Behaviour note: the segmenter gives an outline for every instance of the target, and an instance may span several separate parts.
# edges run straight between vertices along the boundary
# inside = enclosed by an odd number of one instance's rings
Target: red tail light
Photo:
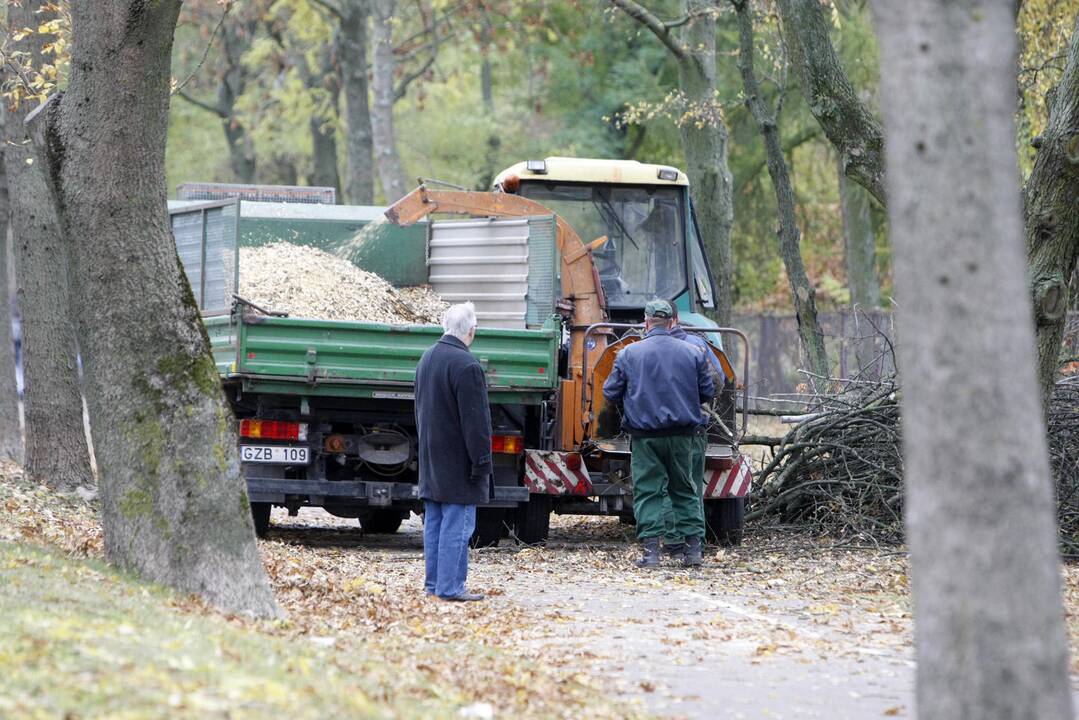
[[[288,441],[307,441],[307,423],[251,419],[245,419],[240,421],[240,436],[245,438]]]
[[[523,440],[521,436],[517,435],[492,435],[492,453],[515,454],[519,454],[523,452]]]

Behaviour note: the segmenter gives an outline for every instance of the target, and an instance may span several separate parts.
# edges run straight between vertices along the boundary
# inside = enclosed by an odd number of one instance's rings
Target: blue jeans
[[[425,500],[424,533],[425,581],[425,591],[443,598],[455,596],[465,593],[465,583],[467,575],[469,542],[475,528],[476,506],[445,503]]]

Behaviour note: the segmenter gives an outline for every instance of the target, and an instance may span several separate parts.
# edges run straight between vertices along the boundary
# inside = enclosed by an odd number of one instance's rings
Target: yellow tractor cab
[[[640,323],[646,302],[656,298],[672,300],[677,304],[683,326],[715,326],[702,313],[714,307],[715,288],[690,198],[688,176],[674,167],[623,160],[552,157],[520,162],[500,172],[494,180],[495,191],[516,194],[540,203],[565,220],[586,241],[606,235],[607,242],[592,252],[606,302],[609,320],[619,323]],[[708,339],[720,346],[719,336]]]

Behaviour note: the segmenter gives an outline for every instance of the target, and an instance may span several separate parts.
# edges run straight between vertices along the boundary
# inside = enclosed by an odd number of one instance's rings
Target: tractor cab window
[[[714,287],[710,269],[706,257],[703,240],[700,234],[695,212],[692,212],[691,233],[690,245],[691,249],[692,273],[694,283],[697,293],[698,300],[702,307],[710,309],[715,308]]]
[[[685,291],[687,284],[684,252],[686,233],[682,188],[529,182],[521,182],[520,194],[544,205],[563,218],[586,243],[606,234],[608,242],[593,253],[603,289],[610,307],[623,309],[642,308],[650,299],[675,297]]]

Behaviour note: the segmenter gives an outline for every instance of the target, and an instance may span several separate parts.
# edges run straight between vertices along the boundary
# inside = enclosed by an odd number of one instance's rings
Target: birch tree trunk
[[[23,458],[23,439],[20,425],[16,379],[16,363],[12,333],[11,310],[12,306],[9,282],[8,252],[10,235],[9,230],[10,202],[8,177],[5,171],[6,156],[10,149],[6,145],[0,148],[0,300],[3,304],[0,308],[0,459],[9,459],[21,462]],[[0,114],[0,121],[6,126],[13,120]]]
[[[98,0],[71,4],[73,27],[71,73],[66,93],[56,96],[33,119],[35,140],[44,144],[62,226],[72,245],[80,346],[85,360],[87,397],[98,465],[106,554],[115,564],[182,591],[198,593],[222,609],[265,617],[278,614],[259,555],[237,451],[235,421],[224,396],[194,300],[178,260],[167,216],[164,162],[168,117],[171,45],[181,1]]]
[[[903,418],[907,531],[912,561],[918,716],[924,720],[1022,718],[1053,720],[1072,718],[1052,487],[1035,368],[1033,317],[1024,262],[1015,142],[1016,46],[1013,3],[1000,1],[873,0],[881,49],[884,120],[888,136],[886,167],[898,303],[899,362],[904,378]]]
[[[1027,184],[1025,197],[1026,235],[1033,294],[1039,362],[1039,378],[1044,398],[1048,400],[1058,373],[1058,361],[1069,302],[1069,283],[1074,274],[1079,254],[1079,154],[1079,15],[1077,15],[1069,47],[1064,71],[1051,103],[1048,123],[1040,140],[1033,170]]]
[[[10,185],[17,190],[11,196],[11,221],[14,259],[22,326],[22,357],[24,373],[25,469],[32,479],[64,492],[94,485],[83,421],[83,402],[76,360],[77,348],[69,282],[69,248],[63,239],[41,160],[23,123],[30,106],[26,103],[9,112],[4,130],[5,164]],[[41,0],[25,0],[21,5],[8,8],[10,22],[16,27],[37,27],[54,18],[56,13]],[[14,43],[13,50],[27,53],[27,61],[35,68],[43,64],[40,48],[49,38],[34,34]]]
[[[797,223],[794,191],[781,144],[776,113],[770,111],[765,104],[754,67],[754,47],[753,10],[749,0],[731,0],[738,16],[739,38],[739,66],[743,79],[745,102],[756,122],[765,144],[767,168],[775,191],[779,221],[778,237],[780,253],[787,274],[801,342],[814,383],[826,382],[831,374],[815,303],[815,289],[809,281],[801,254],[799,229]]]
[[[396,143],[393,115],[393,108],[395,100],[395,79],[396,61],[394,56],[393,31],[395,23],[396,0],[372,0],[373,34],[374,45],[372,55],[372,80],[374,103],[371,112],[371,124],[374,142],[375,157],[385,201],[389,205],[408,192]]]
[[[374,201],[373,147],[367,69],[367,26],[369,14],[368,0],[343,0],[341,9],[339,30],[337,36],[338,49],[342,70],[342,80],[346,109],[346,159],[345,196],[350,204],[371,205]]]

